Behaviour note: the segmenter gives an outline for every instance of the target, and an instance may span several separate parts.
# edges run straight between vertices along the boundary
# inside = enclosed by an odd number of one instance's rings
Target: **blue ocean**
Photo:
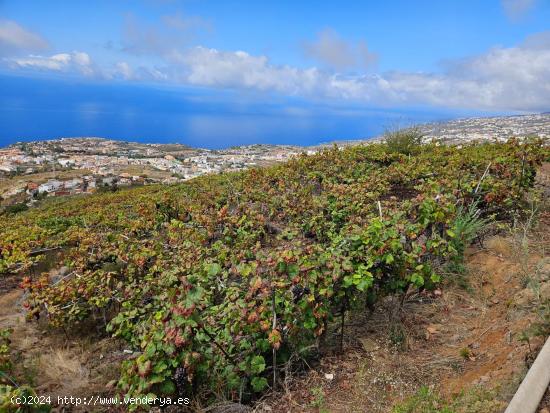
[[[150,143],[179,143],[211,149],[257,143],[311,145],[337,140],[362,139],[377,136],[386,130],[413,124],[453,118],[464,114],[423,110],[386,110],[367,108],[357,105],[332,104],[261,94],[207,89],[121,83],[117,84],[71,79],[31,78],[0,75],[0,148],[15,142],[66,137],[93,136]]]

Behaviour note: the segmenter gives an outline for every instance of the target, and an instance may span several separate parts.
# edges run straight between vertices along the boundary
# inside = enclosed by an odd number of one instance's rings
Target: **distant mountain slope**
[[[550,137],[550,113],[544,113],[540,114],[478,118],[471,118],[459,119],[446,122],[432,123],[419,126],[421,130],[427,137],[439,138],[449,141],[458,141],[482,139],[494,139],[505,140],[512,137],[524,137],[529,136]]]

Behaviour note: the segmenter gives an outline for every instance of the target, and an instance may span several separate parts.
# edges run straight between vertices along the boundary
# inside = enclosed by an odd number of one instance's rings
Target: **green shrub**
[[[498,400],[494,391],[489,391],[481,387],[474,387],[461,393],[449,401],[440,396],[438,393],[425,386],[419,389],[417,393],[409,398],[393,407],[392,413],[494,413],[501,412],[506,405],[503,401]]]
[[[28,206],[24,203],[19,203],[5,207],[5,213],[10,214],[15,214],[24,211],[28,210]]]
[[[449,264],[450,270],[453,272],[460,273],[464,272],[463,262],[465,249],[469,246],[476,237],[489,223],[489,219],[480,216],[481,212],[478,206],[477,202],[473,202],[466,208],[459,205],[456,216],[450,230],[446,232],[451,238],[451,245],[456,252],[454,257]]]
[[[400,404],[394,406],[392,413],[455,413],[440,397],[427,387],[423,385],[416,394]]]
[[[423,135],[418,128],[410,128],[394,131],[389,131],[385,133],[384,140],[390,151],[407,155],[413,155],[419,152],[422,141]]]
[[[9,347],[10,341],[9,337],[12,331],[8,329],[0,329],[0,384],[6,379],[8,373],[11,369],[12,365],[10,357],[10,349]]]

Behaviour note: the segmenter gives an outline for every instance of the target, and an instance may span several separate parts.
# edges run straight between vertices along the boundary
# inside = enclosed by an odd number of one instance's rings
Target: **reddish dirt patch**
[[[409,186],[401,185],[393,185],[388,192],[380,197],[380,200],[385,201],[383,200],[388,200],[392,199],[401,201],[411,199],[417,196],[419,192],[413,188]]]

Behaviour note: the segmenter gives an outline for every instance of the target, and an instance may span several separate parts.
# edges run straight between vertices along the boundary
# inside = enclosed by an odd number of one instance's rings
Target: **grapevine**
[[[469,144],[462,147],[426,145],[414,157],[392,152],[383,144],[328,149],[314,156],[303,155],[274,167],[200,177],[186,183],[168,187],[152,186],[77,198],[45,201],[42,207],[16,214],[0,230],[0,273],[29,272],[23,286],[31,292],[27,304],[30,314],[47,318],[52,325],[75,329],[80,323],[93,322],[126,341],[138,355],[124,362],[118,386],[128,396],[195,394],[207,398],[223,392],[228,399],[250,398],[273,384],[275,370],[295,353],[316,344],[337,315],[388,294],[401,294],[411,289],[432,289],[440,280],[441,267],[458,254],[454,221],[460,208],[474,204],[485,218],[505,219],[517,210],[526,189],[532,186],[536,168],[549,154],[541,140],[522,142],[511,140],[506,143]],[[41,248],[61,248],[62,264],[69,268],[68,275],[54,281],[47,272],[33,276],[30,271],[41,258],[31,253]]]

